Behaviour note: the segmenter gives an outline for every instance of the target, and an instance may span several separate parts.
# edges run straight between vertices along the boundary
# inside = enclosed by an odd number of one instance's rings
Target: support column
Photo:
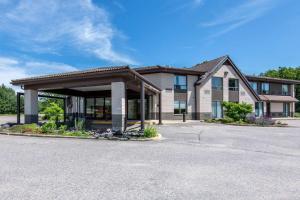
[[[141,131],[145,130],[144,129],[145,113],[145,92],[144,83],[142,80],[140,87],[141,87],[140,90],[140,115],[141,127]]]
[[[162,125],[162,96],[160,92],[159,95],[159,125]]]
[[[25,124],[36,123],[38,123],[38,91],[36,90],[25,90],[24,95],[24,110],[25,120]]]
[[[17,95],[17,124],[20,124],[20,109],[21,111],[20,106],[21,108],[20,103],[21,105],[20,96],[21,94],[18,92]]]
[[[124,131],[125,125],[125,117],[126,113],[125,104],[125,83],[123,82],[112,82],[111,85],[111,92],[112,112],[112,130],[115,131],[122,133]]]

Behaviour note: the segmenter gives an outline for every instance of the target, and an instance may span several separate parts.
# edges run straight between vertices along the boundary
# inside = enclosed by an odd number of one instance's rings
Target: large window
[[[212,101],[212,118],[222,118],[223,114],[222,103],[221,101]]]
[[[185,90],[187,90],[187,78],[186,76],[176,75],[174,79],[174,89]]]
[[[87,118],[94,119],[100,119],[107,120],[111,119],[111,98],[109,97],[98,97],[96,98],[86,98],[86,104],[85,102],[86,108],[86,114]]]
[[[283,103],[283,115],[284,117],[288,117],[290,114],[290,104],[288,103]]]
[[[229,79],[229,90],[232,91],[239,91],[239,80],[237,79]]]
[[[282,85],[282,95],[286,96],[289,95],[288,86],[289,85]]]
[[[252,87],[255,92],[258,92],[257,82],[250,82],[251,87]]]
[[[270,88],[269,83],[262,83],[261,86],[261,90],[262,94],[269,94],[270,90]]]
[[[255,105],[255,116],[258,117],[262,117],[263,115],[263,102],[256,102]]]
[[[181,114],[186,113],[186,102],[184,101],[176,101],[175,99],[174,104],[174,114]]]
[[[222,90],[223,88],[223,78],[221,77],[212,77],[212,89],[215,90]]]

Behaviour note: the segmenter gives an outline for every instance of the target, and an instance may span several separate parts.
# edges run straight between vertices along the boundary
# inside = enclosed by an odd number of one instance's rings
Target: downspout
[[[198,113],[197,109],[198,105],[197,104],[198,100],[197,95],[197,84],[196,83],[200,80],[200,76],[198,74],[198,79],[197,80],[194,84],[195,99],[195,119],[198,120],[199,120],[198,117]],[[200,113],[199,114],[200,116]]]

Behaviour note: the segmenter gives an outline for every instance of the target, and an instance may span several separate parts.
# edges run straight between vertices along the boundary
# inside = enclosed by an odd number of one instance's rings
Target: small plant
[[[226,117],[219,120],[219,121],[226,124],[231,123],[233,123],[235,120],[229,117]]]
[[[79,120],[75,120],[75,130],[78,131],[84,131],[85,123],[86,122],[82,119],[77,119]]]
[[[144,129],[144,137],[149,138],[156,137],[158,135],[158,131],[157,131],[156,127],[152,126],[148,126],[148,127]]]
[[[36,124],[26,124],[22,125],[16,125],[12,127],[9,129],[11,132],[22,133],[39,133],[41,132],[41,128]]]
[[[58,133],[63,135],[64,134],[66,133],[67,129],[67,125],[61,125],[58,130]]]
[[[55,122],[54,121],[50,121],[48,122],[47,122],[41,126],[42,133],[53,133],[55,131],[57,127]]]

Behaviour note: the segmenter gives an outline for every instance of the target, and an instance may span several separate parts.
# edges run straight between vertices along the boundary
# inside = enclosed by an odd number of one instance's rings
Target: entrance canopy
[[[123,131],[124,123],[126,123],[127,113],[127,95],[137,94],[140,102],[140,112],[141,126],[143,129],[145,116],[145,96],[156,96],[159,102],[161,101],[161,89],[148,80],[140,74],[126,66],[98,68],[83,71],[79,71],[42,76],[13,80],[12,79],[11,84],[21,86],[25,92],[25,123],[37,122],[38,116],[37,106],[38,108],[37,100],[38,92],[46,92],[58,94],[75,97],[81,97],[85,99],[89,97],[102,96],[106,98],[107,96],[107,102],[106,106],[111,106],[111,110],[112,128],[113,128]],[[161,103],[159,103],[159,119],[161,123]],[[77,98],[76,108],[79,104],[79,107],[76,112],[80,112],[80,106]],[[127,91],[131,91],[128,94]],[[95,105],[98,105],[96,101]]]

